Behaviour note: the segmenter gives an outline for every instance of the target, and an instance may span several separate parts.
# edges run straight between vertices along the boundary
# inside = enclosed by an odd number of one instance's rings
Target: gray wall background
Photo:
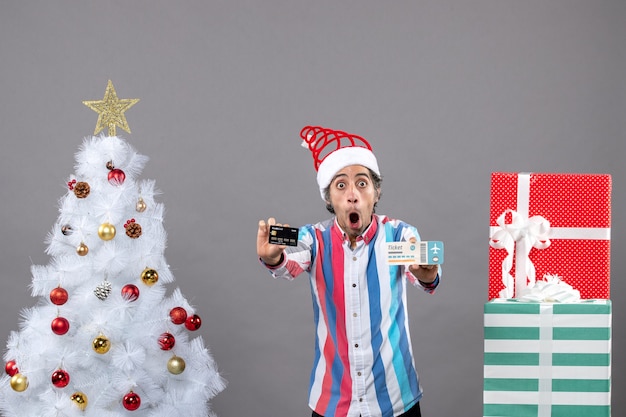
[[[613,416],[626,416],[625,261],[626,168],[626,4],[623,0],[331,1],[44,1],[0,1],[0,117],[3,156],[0,164],[2,237],[0,241],[0,333],[3,345],[10,331],[17,328],[21,309],[34,303],[29,292],[31,264],[48,264],[44,241],[58,215],[57,202],[65,191],[65,178],[73,172],[74,155],[85,136],[92,134],[98,116],[81,101],[102,99],[108,78],[112,80],[120,98],[141,98],[126,114],[133,134],[117,131],[151,159],[141,178],[155,179],[166,207],[167,257],[179,286],[204,319],[201,331],[230,386],[212,402],[220,416],[305,416],[313,337],[309,287],[305,277],[292,283],[274,281],[257,263],[254,244],[257,220],[271,216],[296,226],[328,217],[316,187],[311,155],[300,147],[299,130],[308,123],[359,133],[372,141],[385,179],[379,211],[417,225],[425,239],[444,240],[447,249],[444,282],[434,297],[415,291],[410,301],[414,347],[425,392],[422,408],[426,416],[482,416],[482,308],[486,300],[490,172],[499,171],[611,173],[614,181],[612,245],[613,353]]]

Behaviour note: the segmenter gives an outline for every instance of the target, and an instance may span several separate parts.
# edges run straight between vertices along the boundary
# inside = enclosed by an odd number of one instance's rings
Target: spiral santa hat
[[[321,197],[325,200],[324,191],[330,184],[336,173],[347,166],[360,165],[367,167],[380,176],[380,172],[376,158],[368,141],[362,137],[342,131],[329,129],[319,126],[306,126],[301,131],[300,135],[303,140],[302,145],[311,151],[317,173],[317,180]]]

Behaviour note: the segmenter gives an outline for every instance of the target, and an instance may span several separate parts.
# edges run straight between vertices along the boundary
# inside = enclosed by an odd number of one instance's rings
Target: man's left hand
[[[428,284],[434,282],[437,276],[439,268],[438,265],[422,265],[414,264],[409,266],[409,271],[420,281],[425,284]],[[412,243],[416,243],[417,239],[413,237],[408,240]]]
[[[438,265],[419,265],[415,264],[413,265],[409,265],[409,271],[420,281],[425,284],[434,282],[437,276],[439,270]]]

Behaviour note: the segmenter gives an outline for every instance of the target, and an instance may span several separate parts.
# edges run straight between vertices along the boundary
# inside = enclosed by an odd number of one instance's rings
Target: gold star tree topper
[[[105,128],[108,128],[108,136],[116,136],[116,125],[131,134],[124,112],[137,103],[140,99],[119,99],[114,88],[113,83],[109,80],[102,100],[92,101],[83,101],[84,104],[99,114],[94,133],[95,136]]]

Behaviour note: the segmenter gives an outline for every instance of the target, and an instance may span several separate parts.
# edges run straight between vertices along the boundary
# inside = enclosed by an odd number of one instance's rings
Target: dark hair
[[[382,195],[381,189],[382,181],[382,176],[379,175],[372,170],[368,168],[369,173],[374,187],[378,192],[378,199],[379,201]],[[326,208],[331,214],[335,214],[334,208],[330,202],[330,185],[323,190],[324,194],[324,199],[326,202]],[[373,208],[373,213],[376,210],[377,202],[375,202]]]

